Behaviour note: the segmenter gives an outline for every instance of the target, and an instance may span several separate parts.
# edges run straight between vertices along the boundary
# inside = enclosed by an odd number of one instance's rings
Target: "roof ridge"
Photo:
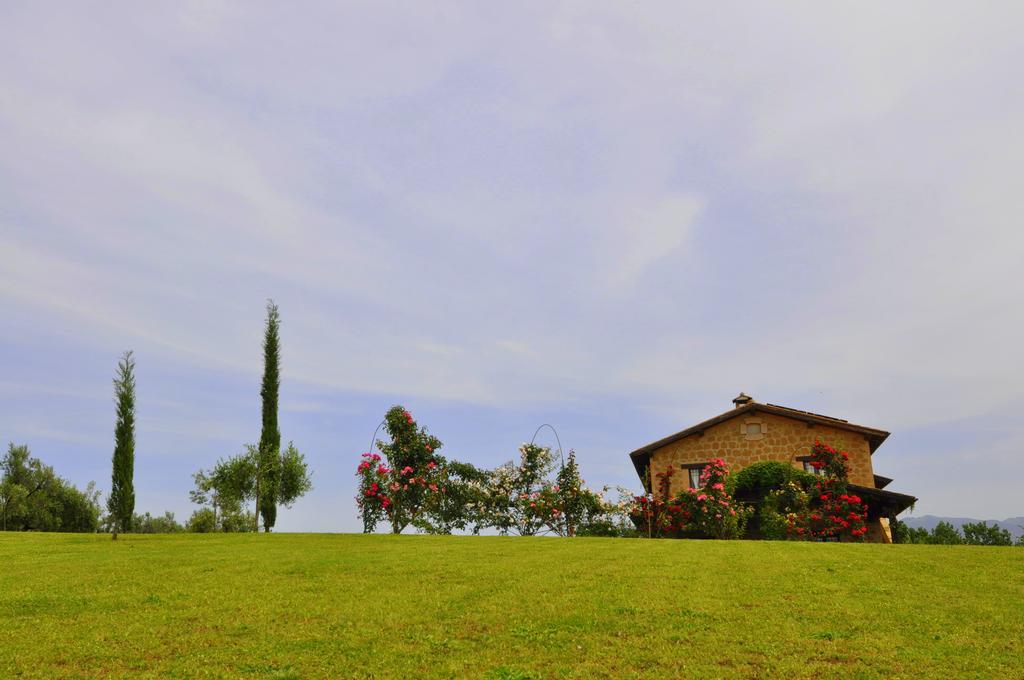
[[[769,403],[764,403],[765,406],[782,409],[795,412],[827,419],[845,423],[849,423],[849,420],[826,415],[795,408]]]

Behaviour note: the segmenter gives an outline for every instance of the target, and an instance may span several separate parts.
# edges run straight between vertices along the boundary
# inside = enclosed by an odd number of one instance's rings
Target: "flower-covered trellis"
[[[357,467],[357,474],[360,480],[357,502],[364,525],[364,532],[371,532],[380,521],[387,520],[396,534],[413,522],[435,495],[445,493],[440,467],[443,460],[436,452],[443,444],[418,425],[410,413],[399,405],[388,411],[383,422],[391,441],[377,441],[377,446],[383,455],[371,452],[365,453]]]

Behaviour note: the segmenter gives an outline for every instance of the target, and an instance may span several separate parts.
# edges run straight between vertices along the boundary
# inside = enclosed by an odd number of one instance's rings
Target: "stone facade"
[[[671,465],[678,469],[689,464],[705,463],[714,458],[724,459],[732,473],[759,461],[777,461],[786,462],[802,468],[802,463],[796,458],[809,455],[813,444],[817,440],[849,453],[850,483],[871,488],[875,488],[869,440],[862,434],[821,424],[813,424],[773,414],[757,412],[737,416],[654,450],[650,454],[650,472],[653,485],[654,475],[665,470]],[[677,473],[673,478],[672,494],[680,493],[689,484],[686,475]]]

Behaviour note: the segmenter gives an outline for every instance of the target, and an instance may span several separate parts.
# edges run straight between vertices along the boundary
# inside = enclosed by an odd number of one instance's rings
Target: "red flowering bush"
[[[810,465],[821,473],[816,477],[809,494],[809,508],[787,515],[787,529],[792,537],[800,539],[822,539],[847,537],[860,540],[867,532],[867,520],[868,508],[859,496],[848,492],[849,455],[817,440],[812,448]]]
[[[680,528],[679,508],[670,503],[671,495],[671,480],[675,472],[673,466],[669,465],[665,471],[655,475],[658,487],[656,491],[652,493],[633,497],[627,509],[631,519],[639,531],[649,538],[677,536]]]
[[[377,444],[383,454],[364,453],[355,473],[359,478],[359,491],[356,499],[366,532],[371,532],[380,521],[387,520],[391,524],[393,533],[399,533],[429,507],[431,500],[445,491],[442,473],[443,458],[435,453],[442,445],[438,439],[428,434],[424,428],[418,428],[411,414],[401,406],[395,406],[385,415],[385,428],[391,439],[390,443],[378,440]]]

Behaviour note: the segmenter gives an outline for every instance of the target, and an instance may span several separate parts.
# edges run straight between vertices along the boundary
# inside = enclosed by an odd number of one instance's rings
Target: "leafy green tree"
[[[27,446],[16,446],[10,442],[8,451],[4,458],[0,484],[0,526],[5,531],[9,530],[7,526],[20,528],[28,515],[29,499],[41,490],[47,481],[43,473],[41,462],[36,459],[29,460],[29,450]]]
[[[194,503],[213,504],[213,526],[228,531],[238,523],[240,517],[251,517],[251,530],[258,531],[259,514],[242,512],[241,505],[254,501],[258,503],[267,487],[265,480],[270,473],[265,466],[266,461],[257,446],[247,445],[245,453],[220,460],[211,471],[200,471],[193,476],[197,486],[189,494]],[[312,489],[311,475],[304,457],[290,441],[286,450],[277,460],[273,474],[277,480],[273,486],[275,493],[273,500],[275,504],[289,507]],[[218,508],[221,515],[218,521]]]
[[[166,511],[163,516],[152,516],[148,511],[142,515],[136,514],[133,519],[133,532],[143,534],[154,534],[177,533],[184,531],[184,527],[176,521],[173,512]]]
[[[264,371],[261,388],[262,410],[262,430],[258,448],[259,458],[258,464],[262,474],[257,477],[257,514],[262,515],[265,531],[269,532],[276,523],[280,461],[281,436],[278,425],[278,407],[280,380],[280,340],[279,335],[280,319],[278,307],[271,299],[267,304],[267,314],[263,344],[264,358]]]
[[[60,532],[96,532],[100,525],[101,505],[99,499],[101,494],[95,487],[95,483],[90,481],[87,486],[85,491],[81,491],[71,484],[59,479],[56,494],[60,508]]]
[[[905,523],[894,517],[890,522],[890,529],[892,533],[894,543],[899,544],[925,544],[929,542],[929,535],[928,530],[922,527],[912,528]]]
[[[259,457],[257,448],[247,444],[246,453],[220,460],[209,472],[200,471],[195,474],[196,488],[189,494],[193,502],[204,504],[208,502],[212,505],[212,531],[220,529],[225,515],[238,513],[245,502],[256,499],[256,481]],[[252,513],[252,523],[250,530],[257,531],[259,514]]]
[[[219,491],[214,487],[212,474],[202,469],[193,474],[194,488],[188,493],[191,502],[201,506],[211,505],[210,509],[203,507],[202,510],[209,510],[212,516],[211,525],[215,528],[218,524],[218,514],[223,505]],[[196,510],[186,525],[187,527],[201,510]]]
[[[14,517],[24,514],[27,497],[27,491],[23,486],[14,483],[5,478],[0,484],[0,530],[7,531],[8,527],[8,516]]]
[[[923,527],[909,528],[909,543],[918,544],[927,544],[931,542],[931,536],[926,528]]]
[[[974,523],[965,523],[962,527],[964,538],[964,543],[970,545],[981,545],[1008,546],[1013,544],[1013,538],[1009,531],[1001,528],[997,524],[988,525],[985,521]]]
[[[275,485],[275,503],[290,508],[300,498],[312,489],[311,474],[304,457],[290,441],[287,447],[280,457],[277,472],[277,481]]]
[[[96,532],[100,525],[100,514],[99,493],[91,481],[85,492],[81,491],[55,474],[53,468],[32,457],[27,446],[15,446],[12,442],[0,464],[0,529],[19,531],[27,530],[38,531]]]
[[[933,544],[948,545],[958,545],[964,543],[963,538],[957,529],[951,523],[942,521],[935,526],[932,531],[928,542]]]
[[[242,510],[241,503],[254,489],[246,488],[253,471],[250,459],[243,456],[230,459],[208,471],[200,470],[193,475],[194,489],[188,493],[192,502],[202,506],[208,506],[194,512],[186,527],[192,524],[205,528],[208,522],[210,528],[201,531],[250,532],[256,528],[256,514]],[[211,514],[208,521],[205,515],[206,511]],[[187,529],[192,532],[199,529]]]
[[[112,478],[111,491],[108,500],[108,508],[113,521],[112,539],[117,540],[118,532],[131,531],[135,502],[133,479],[134,472],[135,424],[135,386],[134,371],[135,363],[131,351],[126,351],[120,361],[118,367],[118,374],[114,381],[115,395],[117,406],[117,420],[115,428],[115,446],[112,462]]]

